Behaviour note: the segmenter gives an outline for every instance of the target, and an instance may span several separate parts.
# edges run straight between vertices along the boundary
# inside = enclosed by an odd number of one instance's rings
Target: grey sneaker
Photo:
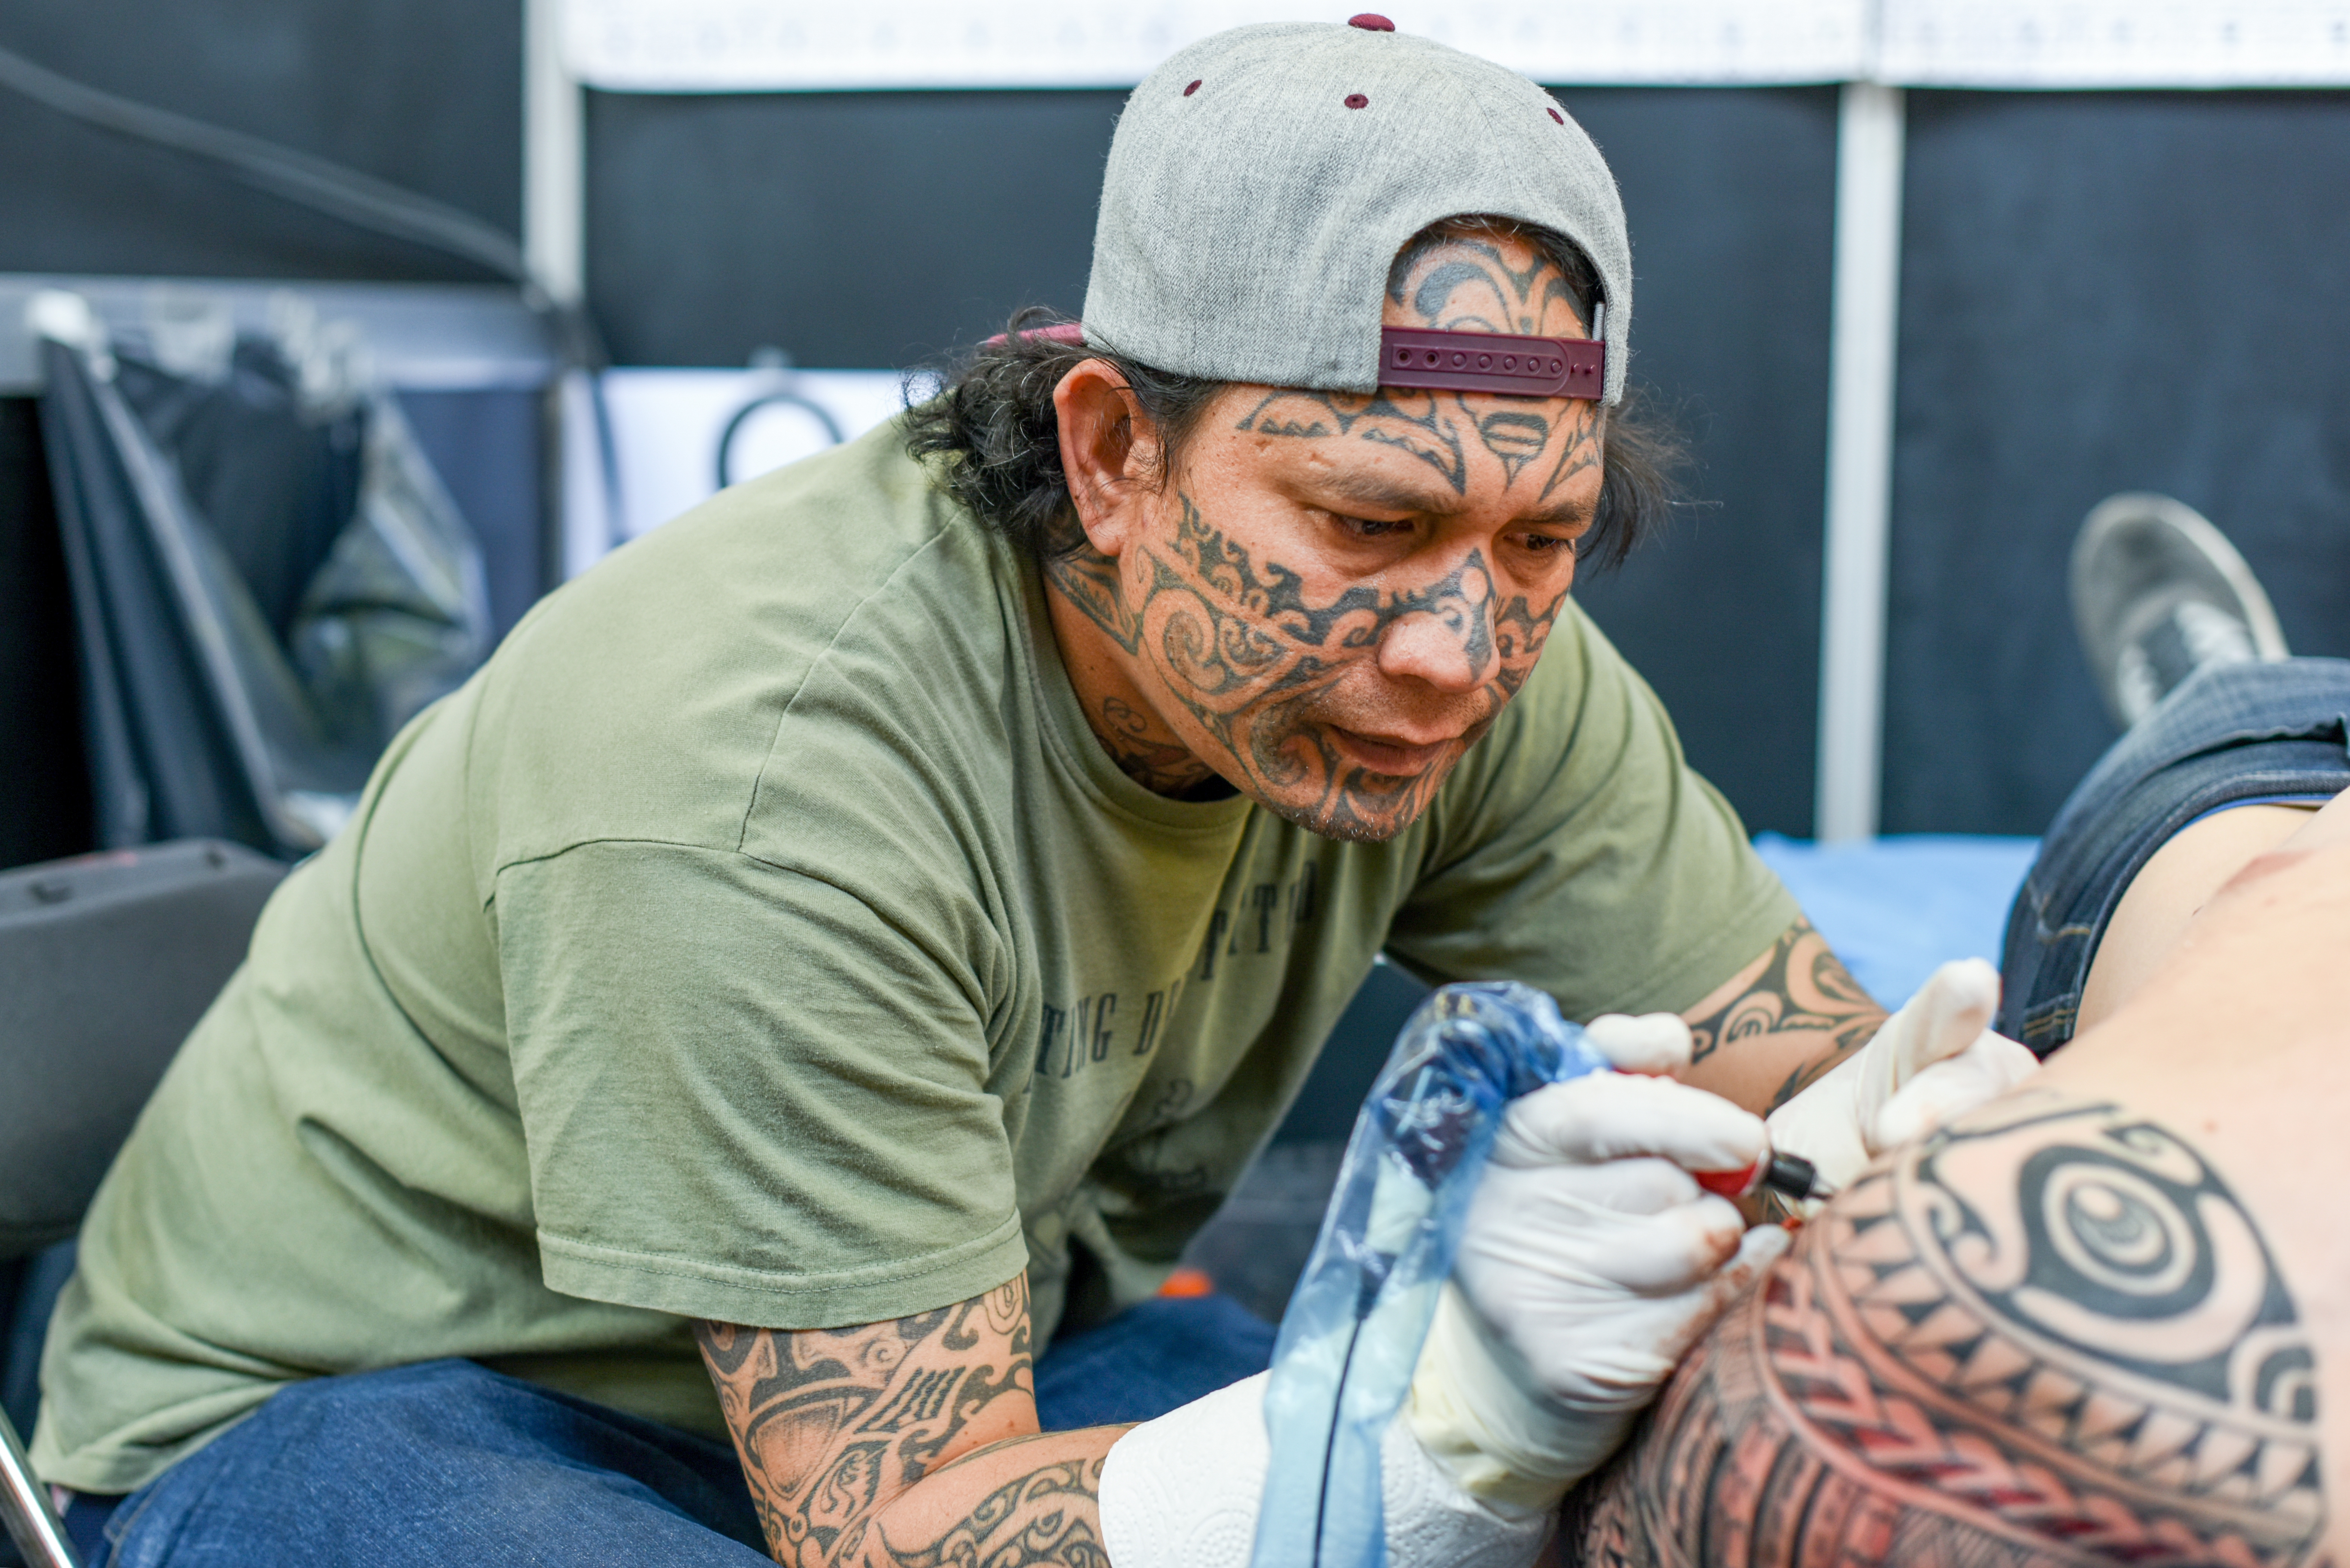
[[[2208,519],[2176,499],[2154,493],[2128,493],[2112,496],[2092,510],[2081,527],[2071,558],[2070,596],[2081,643],[2109,712],[2126,729],[2196,670],[2210,663],[2281,660],[2290,653],[2270,601],[2240,554]]]

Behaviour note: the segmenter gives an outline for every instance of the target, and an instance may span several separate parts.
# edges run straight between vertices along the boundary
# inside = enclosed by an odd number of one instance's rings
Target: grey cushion
[[[174,1052],[244,956],[257,913],[286,867],[242,846],[212,840],[186,840],[0,872],[0,1260],[25,1254],[73,1233],[105,1170]]]

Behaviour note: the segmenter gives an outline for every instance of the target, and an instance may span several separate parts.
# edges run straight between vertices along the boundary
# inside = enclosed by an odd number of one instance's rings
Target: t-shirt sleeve
[[[1560,618],[1533,677],[1440,792],[1430,814],[1428,863],[1390,929],[1389,951],[1430,981],[1516,978],[1552,992],[1568,1016],[1585,1019],[1603,1012],[1686,1011],[1765,950],[1801,914],[1796,901],[1752,850],[1733,808],[1687,763],[1663,705],[1600,633],[1571,604]]]
[[[551,1289],[586,1298],[768,1328],[806,1329],[891,1320],[978,1295],[1020,1272],[1026,1262],[1001,1103],[989,1090],[984,966],[934,933],[951,920],[889,919],[836,886],[735,853],[665,844],[598,841],[500,871],[494,901],[518,1106],[527,1144],[543,1276]]]

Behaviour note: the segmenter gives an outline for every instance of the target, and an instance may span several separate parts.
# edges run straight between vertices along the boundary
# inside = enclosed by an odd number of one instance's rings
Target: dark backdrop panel
[[[1123,93],[1009,91],[811,94],[681,97],[589,94],[588,276],[592,300],[619,362],[658,365],[741,365],[758,346],[780,346],[803,366],[866,369],[915,365],[999,331],[1012,309],[1037,303],[1074,314],[1083,303],[1103,162]]]
[[[521,10],[519,0],[217,0],[168,5],[150,0],[19,0],[0,9],[0,44],[62,74],[113,92],[325,157],[467,210],[511,233],[518,231],[521,174]],[[4,91],[0,95],[0,271],[481,281],[473,265],[398,240],[376,236],[250,189],[186,157],[93,130]]]
[[[1737,805],[1750,828],[1810,835],[1814,804],[1836,97],[1833,88],[1779,90],[1567,89],[1560,95],[1606,152],[1625,200],[1636,265],[1632,375],[1688,434],[1694,460],[1674,529],[1615,576],[1579,588],[1579,598],[1665,700],[1691,759]]]
[[[1108,91],[659,97],[590,95],[589,277],[593,297],[619,359],[636,364],[739,364],[759,345],[778,345],[806,366],[863,368],[912,365],[993,332],[1024,303],[1076,311],[1083,299],[1102,163],[1122,94]],[[1753,826],[1808,831],[1812,799],[1835,100],[1830,89],[1785,91],[1575,90],[1564,97],[1607,151],[1626,193],[1638,266],[1634,372],[1694,437],[1693,504],[1668,538],[1612,580],[1588,586],[1584,601],[1664,695],[1698,763],[1722,784]]]
[[[82,853],[93,846],[88,781],[84,758],[72,613],[65,566],[34,399],[0,397],[0,868]]]
[[[2036,833],[2114,734],[2075,648],[2064,579],[2073,533],[2095,502],[2125,488],[2168,492],[2202,511],[2237,544],[2269,589],[2296,652],[2350,654],[2350,94],[2006,95],[1912,92],[1909,109],[1884,802],[1886,829]]]

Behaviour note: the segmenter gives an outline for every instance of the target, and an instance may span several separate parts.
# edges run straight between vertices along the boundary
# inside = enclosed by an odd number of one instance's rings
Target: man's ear
[[[1143,517],[1142,500],[1150,493],[1158,475],[1159,453],[1156,430],[1113,365],[1103,359],[1088,358],[1066,372],[1055,390],[1061,463],[1078,520],[1094,549],[1115,558],[1133,536]]]

